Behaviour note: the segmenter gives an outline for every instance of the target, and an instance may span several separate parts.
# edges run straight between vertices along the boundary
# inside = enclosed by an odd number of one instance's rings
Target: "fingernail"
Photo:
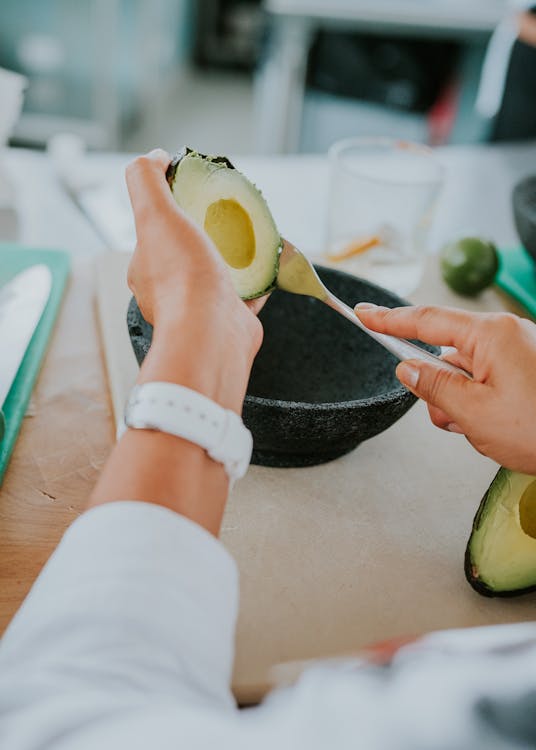
[[[463,430],[456,423],[452,422],[447,425],[447,430],[453,433],[460,434],[464,434]]]
[[[402,383],[407,386],[411,388],[416,388],[419,378],[419,370],[413,366],[406,363],[401,363],[398,367],[396,372],[397,376]]]
[[[146,155],[149,159],[159,160],[163,158],[169,158],[169,154],[167,152],[160,148],[155,148],[148,152]]]
[[[374,304],[369,302],[361,302],[356,305],[354,309],[358,309],[361,310],[375,308],[378,306]]]

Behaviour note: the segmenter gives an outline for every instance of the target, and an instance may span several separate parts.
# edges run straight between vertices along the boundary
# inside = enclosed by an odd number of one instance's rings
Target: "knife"
[[[0,360],[0,442],[4,435],[6,425],[2,409],[30,342],[48,301],[52,284],[51,270],[43,263],[31,267],[21,272],[0,289],[0,345],[2,349]]]

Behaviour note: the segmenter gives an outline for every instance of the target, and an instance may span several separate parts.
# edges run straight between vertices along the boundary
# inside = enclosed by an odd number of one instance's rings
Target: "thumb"
[[[446,413],[458,424],[465,422],[468,415],[474,407],[475,388],[480,388],[479,384],[461,375],[434,364],[417,360],[407,360],[399,364],[396,371],[397,377],[410,391],[430,405],[439,409]]]
[[[147,218],[162,210],[167,205],[176,211],[176,205],[172,198],[171,192],[166,180],[166,170],[170,161],[169,155],[161,149],[155,149],[149,153],[137,158],[126,167],[126,181],[137,229],[138,237],[143,228],[143,224]]]

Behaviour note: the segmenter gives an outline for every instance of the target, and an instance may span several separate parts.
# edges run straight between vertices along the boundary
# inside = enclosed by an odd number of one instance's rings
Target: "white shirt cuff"
[[[90,664],[110,673],[111,678],[162,688],[164,682],[175,692],[203,694],[208,700],[231,704],[229,688],[234,654],[234,634],[238,605],[238,577],[236,565],[221,543],[201,527],[166,508],[142,502],[114,502],[91,509],[72,524],[42,572],[4,637],[2,647],[3,657],[58,662]]]

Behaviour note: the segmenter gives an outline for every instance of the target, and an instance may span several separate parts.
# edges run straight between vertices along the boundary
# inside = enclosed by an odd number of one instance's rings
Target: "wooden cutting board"
[[[241,606],[237,631],[237,647],[233,686],[238,699],[244,702],[258,700],[273,681],[272,667],[278,663],[328,657],[353,652],[375,641],[437,629],[535,619],[536,596],[507,600],[484,599],[473,591],[465,581],[463,570],[464,551],[476,508],[498,467],[475,452],[462,437],[433,428],[423,404],[419,403],[393,427],[334,462],[306,469],[275,469],[253,466],[234,490],[223,522],[222,539],[238,563],[241,576]],[[115,414],[120,414],[138,369],[129,342],[125,318],[130,295],[125,282],[128,254],[119,253],[102,256],[98,264],[98,306]],[[513,307],[496,290],[489,290],[472,302],[452,295],[439,280],[435,259],[431,259],[425,280],[413,301],[462,306],[475,310],[494,311]]]
[[[50,269],[52,280],[51,291],[42,315],[37,325],[15,378],[3,405],[3,411],[6,422],[6,430],[0,445],[0,486],[2,481],[24,418],[26,414],[31,395],[53,330],[62,300],[70,265],[69,256],[64,251],[25,247],[15,244],[0,243],[0,287],[11,280],[20,272],[36,264],[44,264]]]

